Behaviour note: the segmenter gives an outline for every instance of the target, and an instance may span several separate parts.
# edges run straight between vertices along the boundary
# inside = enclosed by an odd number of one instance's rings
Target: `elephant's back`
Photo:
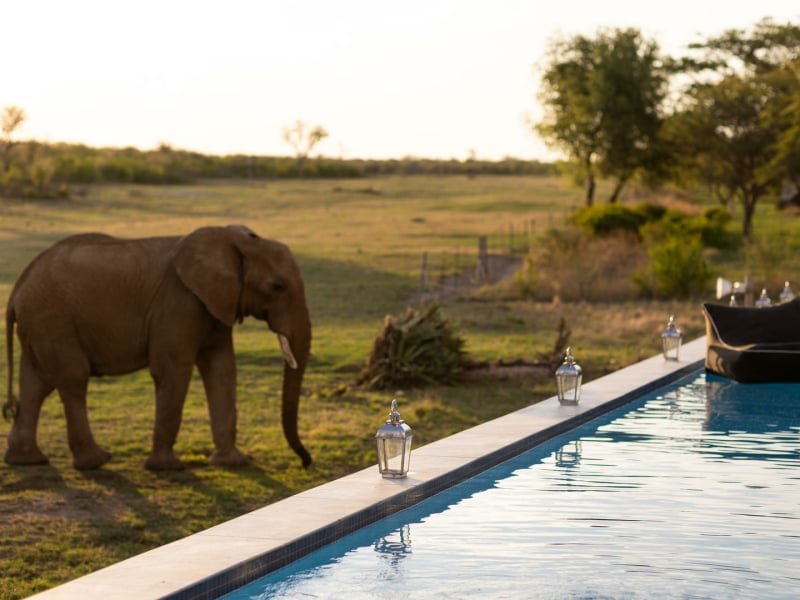
[[[15,313],[20,336],[31,340],[57,337],[66,339],[77,338],[85,349],[124,341],[123,345],[136,348],[136,352],[144,346],[143,333],[144,312],[170,262],[171,250],[179,238],[158,238],[127,240],[97,233],[87,233],[66,238],[41,253],[20,276],[9,300],[9,309]],[[129,347],[124,352],[135,352]]]

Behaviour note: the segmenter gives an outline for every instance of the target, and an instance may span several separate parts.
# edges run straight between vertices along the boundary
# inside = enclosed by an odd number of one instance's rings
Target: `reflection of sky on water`
[[[706,416],[705,429],[724,432],[735,431],[755,433],[800,431],[800,397],[797,384],[743,384],[712,374],[706,374]]]
[[[456,598],[479,595],[540,598],[727,597],[793,598],[800,585],[795,566],[800,562],[800,493],[798,434],[800,430],[800,385],[746,386],[703,373],[655,393],[544,444],[527,453],[353,535],[266,578],[242,598],[346,597],[351,598]]]

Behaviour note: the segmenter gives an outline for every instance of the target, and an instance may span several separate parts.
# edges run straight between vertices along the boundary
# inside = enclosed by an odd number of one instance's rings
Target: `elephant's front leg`
[[[183,469],[184,465],[176,455],[173,449],[181,423],[184,403],[193,370],[193,364],[179,364],[166,360],[156,360],[150,370],[155,385],[156,395],[156,405],[152,452],[145,462],[145,467],[152,470],[178,470]]]
[[[251,458],[236,449],[236,429],[237,423],[236,400],[236,367],[232,336],[223,336],[219,343],[205,350],[199,354],[197,363],[204,385],[207,397],[213,438],[215,449],[208,461],[213,465],[241,466],[249,463]]]

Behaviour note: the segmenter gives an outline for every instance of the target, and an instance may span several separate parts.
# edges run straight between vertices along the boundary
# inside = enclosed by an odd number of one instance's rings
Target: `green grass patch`
[[[141,466],[150,449],[154,411],[153,388],[146,372],[93,381],[89,394],[90,417],[98,442],[114,453],[110,463],[94,473],[74,471],[67,447],[63,412],[56,395],[45,401],[39,432],[40,444],[51,460],[49,467],[0,467],[0,598],[20,598],[375,463],[374,433],[387,416],[391,399],[397,394],[403,416],[415,430],[415,445],[427,443],[555,394],[551,375],[534,375],[414,389],[376,391],[354,386],[387,314],[402,315],[418,291],[422,252],[427,252],[432,279],[463,269],[474,269],[479,236],[489,236],[491,253],[506,253],[524,236],[526,244],[537,244],[548,228],[560,226],[581,201],[582,192],[553,177],[404,177],[390,176],[352,180],[218,181],[201,185],[164,187],[127,185],[87,186],[66,200],[41,201],[0,200],[0,300],[4,305],[14,280],[30,259],[52,242],[75,232],[98,231],[129,237],[182,234],[201,226],[244,223],[259,233],[290,244],[304,271],[314,330],[313,350],[300,407],[300,433],[315,461],[307,471],[286,444],[278,423],[282,361],[277,341],[264,324],[249,319],[235,331],[239,378],[239,446],[254,458],[252,466],[239,469],[209,467],[206,458],[213,446],[200,379],[192,380],[176,450],[189,466],[180,473],[151,473]],[[589,380],[659,352],[659,334],[671,312],[688,339],[704,332],[698,300],[557,303],[550,298],[526,300],[513,280],[502,284],[458,293],[441,300],[442,309],[474,360],[534,359],[551,352],[562,316],[572,333],[570,343]],[[796,217],[776,213],[766,202],[755,215],[756,233],[799,240]],[[730,279],[740,278],[757,263],[745,251],[728,250],[709,254],[709,260]],[[760,255],[775,279],[791,278],[800,266],[798,252],[782,253],[766,244]],[[6,388],[6,358],[0,355],[0,390]]]

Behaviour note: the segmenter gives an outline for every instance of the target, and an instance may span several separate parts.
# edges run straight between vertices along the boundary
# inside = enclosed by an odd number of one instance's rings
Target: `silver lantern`
[[[783,289],[779,295],[779,302],[782,303],[788,302],[794,299],[794,294],[790,286],[789,281],[786,281]]]
[[[755,307],[762,308],[767,307],[771,305],[771,300],[768,295],[766,288],[763,288],[759,297],[755,302]]]
[[[397,399],[392,399],[390,416],[376,434],[378,461],[379,471],[384,478],[403,478],[407,476],[409,468],[413,433],[412,429],[399,416]]]
[[[561,405],[574,405],[578,404],[580,398],[582,378],[582,369],[575,361],[572,355],[571,347],[567,347],[563,364],[555,372],[558,399]]]
[[[662,350],[665,360],[672,361],[678,361],[681,343],[682,339],[681,334],[675,323],[674,315],[670,315],[668,323],[666,327],[661,334]]]

